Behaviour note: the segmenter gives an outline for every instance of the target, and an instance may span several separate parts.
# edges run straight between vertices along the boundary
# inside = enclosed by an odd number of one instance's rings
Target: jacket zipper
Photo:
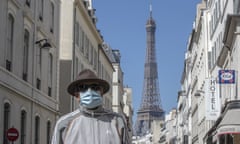
[[[94,114],[95,113],[91,112],[92,120],[91,118],[92,122],[92,130],[93,140],[94,144],[95,144],[95,139],[94,126]]]

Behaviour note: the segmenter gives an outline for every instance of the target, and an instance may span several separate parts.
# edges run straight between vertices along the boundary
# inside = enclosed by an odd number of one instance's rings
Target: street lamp
[[[42,39],[37,41],[36,40],[35,44],[39,44],[40,48],[48,48],[46,49],[52,48],[52,46],[48,41],[48,39]]]
[[[40,65],[35,68],[39,69],[39,71],[42,71],[41,68],[42,63],[46,64],[46,62],[47,64],[46,59],[42,59],[42,54],[42,49],[45,49],[43,53],[46,53],[44,54],[43,55],[47,55],[46,54],[47,51],[45,50],[50,50],[48,49],[52,48],[52,46],[48,41],[48,39],[44,38],[46,39],[41,39],[35,42],[35,45],[36,43],[39,47],[39,49],[37,49],[37,54],[38,58],[37,59],[37,63]],[[41,85],[41,80],[42,79],[38,78],[37,77],[36,84],[37,89],[40,89]],[[34,70],[34,65],[33,68]],[[36,75],[35,72],[34,74]]]

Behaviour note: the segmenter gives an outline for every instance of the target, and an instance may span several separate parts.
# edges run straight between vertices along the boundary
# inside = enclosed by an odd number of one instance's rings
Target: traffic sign
[[[12,127],[13,128],[9,128],[7,131],[7,139],[10,141],[16,141],[18,139],[19,135],[19,133],[17,129]]]

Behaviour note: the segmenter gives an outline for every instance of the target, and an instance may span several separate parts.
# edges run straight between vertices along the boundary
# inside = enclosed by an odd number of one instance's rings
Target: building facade
[[[123,101],[123,111],[125,116],[128,129],[128,137],[130,141],[128,142],[132,142],[133,130],[133,122],[132,117],[133,119],[133,113],[132,98],[133,97],[132,94],[132,88],[128,87],[126,87],[124,88]]]
[[[9,128],[16,128],[19,133],[19,138],[14,142],[22,144],[29,143],[39,144],[50,143],[52,131],[57,120],[61,116],[76,109],[78,104],[74,97],[70,96],[67,92],[67,87],[69,83],[75,79],[80,71],[86,68],[93,70],[99,77],[109,82],[110,86],[114,83],[118,83],[117,95],[111,91],[116,88],[110,87],[109,91],[104,97],[104,106],[111,110],[113,105],[114,98],[119,97],[119,112],[123,113],[127,106],[130,111],[126,111],[128,118],[132,119],[132,108],[130,104],[131,93],[127,91],[127,101],[123,100],[124,91],[123,84],[123,73],[118,62],[112,62],[104,49],[103,38],[96,26],[97,19],[95,15],[95,10],[92,6],[92,0],[81,0],[67,1],[51,0],[52,1],[41,0],[37,1],[25,0],[20,1],[16,0],[2,0],[0,3],[0,81],[0,99],[2,103],[2,107],[0,110],[0,143],[9,144],[6,132]],[[117,75],[116,80],[112,77],[115,77],[114,71]],[[119,59],[115,56],[115,60]]]
[[[103,44],[103,48],[108,57],[112,63],[112,65],[114,69],[112,83],[112,110],[115,112],[123,115],[125,119],[128,131],[128,133],[127,138],[129,143],[131,143],[132,136],[133,134],[133,130],[132,128],[133,124],[132,119],[133,115],[132,98],[132,89],[128,87],[124,87],[124,81],[123,83],[124,77],[123,72],[121,66],[121,56],[120,51],[116,49],[112,49],[109,44],[108,44],[104,42]]]
[[[110,85],[110,90],[104,95],[103,99],[104,107],[108,109],[116,112],[125,116],[123,109],[125,105],[124,106],[123,99],[124,92],[123,79],[123,72],[120,65],[120,60],[121,58],[119,50],[114,50],[106,43],[104,41],[103,37],[99,31],[96,26],[97,19],[95,15],[96,8],[95,10],[92,4],[92,0],[78,0],[70,1],[66,0],[61,2],[61,12],[60,51],[60,66],[59,101],[60,105],[59,110],[61,116],[72,111],[78,108],[79,104],[74,98],[68,94],[66,89],[69,83],[75,79],[80,71],[86,68],[90,69],[96,73],[99,77],[107,81]],[[131,133],[129,133],[128,138],[129,142],[131,139]]]
[[[240,114],[239,91],[238,73],[239,69],[239,26],[240,2],[236,0],[202,0],[197,6],[196,18],[194,22],[193,30],[190,36],[185,59],[183,75],[181,85],[182,85],[181,90],[184,94],[178,100],[178,122],[177,126],[178,130],[178,141],[185,144],[189,143],[204,144],[235,144],[239,143],[239,136],[240,132],[238,119]],[[188,121],[182,125],[182,121],[185,119],[183,107],[181,106],[188,101]],[[183,136],[184,126],[189,127],[190,135],[188,135],[188,141],[185,141]]]
[[[176,142],[182,144],[187,144],[189,141],[190,136],[191,138],[191,125],[188,124],[192,122],[191,121],[189,114],[190,114],[190,103],[188,99],[187,95],[185,91],[180,91],[178,94],[178,100],[176,122],[176,131],[177,135]],[[184,84],[186,82],[185,80]]]
[[[220,107],[221,111],[220,116],[216,120],[211,126],[211,128],[206,135],[205,140],[207,143],[226,144],[235,144],[239,143],[240,137],[240,130],[239,128],[240,124],[238,120],[236,120],[240,118],[240,98],[238,88],[239,90],[238,71],[240,70],[239,63],[239,44],[240,40],[239,38],[240,2],[235,0],[233,1],[207,1],[209,13],[206,14],[213,19],[208,19],[211,24],[213,25],[209,25],[209,34],[212,38],[210,40],[212,44],[212,56],[215,56],[215,60],[211,67],[212,73],[218,80],[218,90],[220,102]],[[234,81],[227,82],[229,79],[226,79],[225,75],[229,75],[230,80],[232,79]],[[215,19],[212,18],[215,16]]]
[[[95,10],[92,6],[92,0],[75,0],[73,1],[62,1],[61,6],[61,22],[60,45],[60,84],[59,89],[60,111],[61,115],[72,111],[78,107],[78,102],[72,97],[67,93],[66,89],[69,83],[75,79],[80,71],[86,68],[93,70],[99,77],[104,79],[108,81],[111,86],[112,82],[113,73],[114,69],[111,62],[105,52],[103,48],[103,38],[96,27],[96,21]],[[104,104],[106,108],[111,109],[112,107],[112,89],[110,86],[110,90],[104,97]]]
[[[123,100],[124,91],[123,76],[123,72],[121,66],[121,55],[119,50],[113,49],[110,46],[110,45],[105,42],[102,45],[102,46],[104,50],[111,62],[114,69],[112,79],[112,95],[115,97],[112,97],[112,109],[113,111],[118,113],[123,114],[123,109],[124,105]]]
[[[0,114],[0,143],[6,144],[10,143],[7,138],[7,130],[12,127],[16,128],[19,133],[19,137],[15,142],[20,144],[31,143],[40,144],[45,143],[49,143],[51,138],[51,134],[58,115],[58,74],[59,36],[59,21],[60,1],[58,0],[45,1],[41,0],[37,1],[25,0],[1,0],[0,3],[0,81],[0,99],[1,103]]]

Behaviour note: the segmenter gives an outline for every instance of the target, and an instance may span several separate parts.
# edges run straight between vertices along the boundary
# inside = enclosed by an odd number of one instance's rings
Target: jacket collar
[[[100,116],[108,113],[106,112],[108,111],[104,111],[106,110],[101,106],[100,106],[95,109],[88,109],[82,106],[79,107],[81,113],[88,116],[95,117]]]

